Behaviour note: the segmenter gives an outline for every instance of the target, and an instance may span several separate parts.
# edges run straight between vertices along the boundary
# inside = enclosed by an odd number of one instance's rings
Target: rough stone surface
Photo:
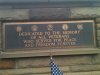
[[[70,13],[69,8],[36,8],[32,9],[0,9],[0,19],[13,20],[17,20],[30,19],[33,20],[31,19],[35,20],[39,20],[37,21],[42,20],[65,20],[70,17]]]
[[[99,40],[100,42],[100,37],[98,35],[97,40]]]
[[[96,54],[98,55],[94,55],[92,61],[93,59],[93,63],[96,64],[100,64],[100,54]]]
[[[27,58],[15,60],[17,61],[17,68],[22,68],[35,67],[45,66],[49,66],[49,58],[45,57],[44,58],[38,57],[40,58]]]
[[[1,23],[0,25],[0,51],[2,48],[1,47],[2,41],[1,43],[2,39],[1,38],[2,36],[1,31],[2,33]]]
[[[16,69],[12,69],[0,70],[0,73],[3,74],[8,74],[6,73],[11,74],[17,74],[15,75],[19,74],[17,75],[24,74],[43,74],[50,73],[50,67],[41,67],[37,68],[30,68]],[[69,71],[69,67],[67,66],[61,66],[63,67],[60,66],[58,67],[62,70],[60,71],[65,71],[65,72]]]
[[[1,37],[1,33],[0,36],[0,50],[1,48],[1,42],[2,44],[1,40],[2,42]]]
[[[26,9],[0,9],[0,19],[11,20],[16,20],[20,19],[18,20],[28,19],[29,14],[28,16],[28,10]],[[8,13],[9,13],[9,14],[8,15]]]
[[[97,29],[100,29],[100,23],[97,24]]]
[[[83,64],[92,64],[91,54],[90,56],[88,55],[83,56],[85,55],[79,55],[81,56],[62,56],[54,57],[55,63],[57,63],[59,65],[65,66],[66,65],[70,65]],[[15,60],[17,61],[17,68],[21,68],[34,67],[48,66],[49,66],[50,58],[48,57],[43,57],[45,58],[39,57],[41,58],[37,57],[39,58],[27,58]],[[63,60],[63,61],[62,62],[62,60]]]
[[[100,65],[78,65],[74,66],[71,66],[71,70],[74,71],[80,72],[85,71],[100,71]]]
[[[29,13],[30,17],[29,15],[30,19],[37,20],[47,20],[45,21],[50,20],[64,20],[70,17],[70,13],[69,8],[35,8],[31,10],[29,10]]]
[[[15,61],[11,59],[0,59],[0,69],[6,69],[11,68],[15,68]]]
[[[100,30],[97,30],[97,36],[100,36]]]
[[[100,12],[100,8],[98,7],[85,7],[87,8],[83,7],[82,8],[76,7],[78,8],[71,8],[71,18],[91,18],[100,17],[100,13],[98,12]],[[98,19],[97,20],[98,22]]]
[[[72,72],[74,73],[69,72],[65,72],[62,74],[67,75],[100,75],[100,71],[90,71],[88,72]],[[52,75],[49,73],[39,73],[35,74],[31,73],[24,73],[20,74],[22,73],[18,74],[12,74],[8,72],[8,74],[5,70],[5,73],[0,73],[0,75]]]
[[[100,18],[96,18],[96,22],[99,23],[100,23]]]

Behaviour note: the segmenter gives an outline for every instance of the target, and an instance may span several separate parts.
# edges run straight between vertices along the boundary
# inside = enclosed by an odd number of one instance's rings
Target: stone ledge
[[[42,50],[44,51],[39,50],[27,51],[16,51],[18,50],[14,51],[10,52],[11,51],[7,52],[1,52],[0,57],[1,58],[12,58],[25,57],[32,57],[45,56],[50,56],[51,54],[51,50],[49,49],[47,50]],[[74,49],[54,49],[52,50],[52,54],[53,56],[60,55],[74,55],[87,54],[96,54],[100,53],[100,49],[98,48],[78,48]]]

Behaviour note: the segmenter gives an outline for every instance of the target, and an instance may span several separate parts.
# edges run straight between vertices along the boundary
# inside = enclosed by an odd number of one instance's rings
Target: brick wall
[[[78,7],[76,8],[43,8],[25,9],[0,9],[0,19],[11,19],[18,20],[25,19],[42,20],[65,20],[71,18],[94,18],[96,19],[96,23],[97,41],[98,47],[100,47],[100,15],[100,7]],[[33,57],[29,58],[30,57],[26,58],[18,58],[0,59],[0,75],[50,75],[50,71],[49,62],[50,57]],[[64,75],[100,75],[100,54],[96,54],[92,55],[73,55],[55,56],[53,57],[55,60],[55,64],[56,62],[64,73]],[[2,45],[1,40],[0,41],[0,50],[1,48],[1,43]],[[1,34],[0,35],[0,39],[1,39]],[[1,33],[1,29],[0,30]],[[0,27],[1,28],[1,25]]]

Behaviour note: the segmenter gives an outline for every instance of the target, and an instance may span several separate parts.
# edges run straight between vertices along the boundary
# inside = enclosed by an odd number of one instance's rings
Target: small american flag
[[[60,70],[58,66],[54,63],[53,59],[51,58],[50,62],[51,70],[51,75],[63,75],[62,71]]]

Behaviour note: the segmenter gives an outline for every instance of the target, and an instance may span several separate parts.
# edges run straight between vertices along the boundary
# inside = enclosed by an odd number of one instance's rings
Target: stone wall
[[[13,20],[17,20],[30,19],[38,21],[44,20],[62,20],[84,18],[94,18],[96,21],[96,31],[97,35],[96,36],[98,49],[100,46],[100,13],[100,7],[74,7],[72,8],[43,8],[25,9],[0,9],[0,19]],[[50,75],[50,68],[49,64],[50,60],[49,61],[50,57],[46,56],[42,57],[36,57],[18,58],[0,59],[0,75]],[[55,61],[56,65],[57,63],[63,72],[64,74],[65,75],[100,75],[100,54],[93,54],[89,55],[83,54],[85,55],[71,55],[55,56],[53,57]],[[1,49],[2,44],[1,40],[0,39],[0,49]],[[0,32],[2,31],[0,25]],[[1,39],[1,35],[0,33],[0,38]]]

